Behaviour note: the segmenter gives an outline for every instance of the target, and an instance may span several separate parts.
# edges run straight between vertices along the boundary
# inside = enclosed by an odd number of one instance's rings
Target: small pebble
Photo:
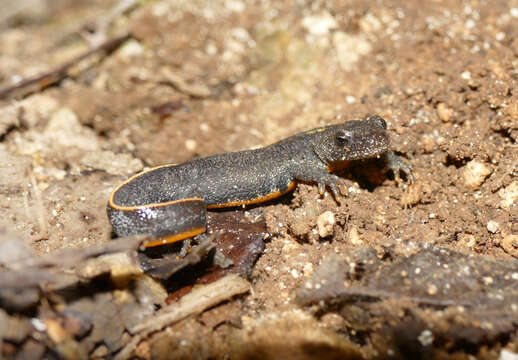
[[[440,120],[444,122],[448,122],[450,121],[453,114],[453,109],[449,108],[446,104],[441,102],[437,106],[437,113]]]
[[[516,234],[509,234],[505,236],[504,236],[502,240],[501,245],[505,252],[516,258],[518,258],[518,235]]]
[[[473,190],[475,190],[479,188],[486,178],[492,171],[486,164],[477,160],[473,160],[469,162],[463,169],[462,175],[464,184]]]
[[[326,35],[332,30],[337,28],[338,24],[336,20],[332,17],[332,15],[327,12],[323,12],[323,13],[311,16],[308,16],[302,19],[302,25],[307,31],[313,35]]]
[[[368,54],[372,51],[372,45],[364,38],[358,35],[354,35],[339,31],[333,32],[333,43],[336,51],[338,62],[344,71],[351,71],[356,63],[364,56]]]
[[[499,356],[498,360],[518,360],[518,354],[505,349],[502,349]]]
[[[421,146],[423,149],[425,153],[431,153],[437,150],[437,145],[433,137],[433,136],[428,135],[424,135],[421,141]]]
[[[489,220],[486,226],[488,231],[494,234],[500,231],[500,224],[497,222],[493,220]]]
[[[429,284],[427,291],[430,296],[436,295],[438,290],[437,286],[434,284]]]
[[[197,145],[196,141],[191,139],[187,139],[185,142],[185,146],[187,150],[191,151],[195,151],[197,147]]]
[[[434,339],[433,334],[430,330],[426,329],[425,331],[424,329],[418,337],[418,339],[422,346],[428,346],[432,344]]]
[[[511,205],[517,200],[518,200],[518,181],[514,181],[509,185],[505,188],[499,190],[498,194],[502,200],[501,199],[500,205],[503,209],[508,210],[510,210]]]
[[[324,238],[333,234],[333,227],[335,223],[335,218],[334,213],[330,211],[326,211],[319,216],[316,223],[317,225],[318,233],[321,238]]]
[[[137,41],[133,39],[129,40],[119,49],[118,54],[121,58],[125,58],[126,59],[135,57],[143,54],[144,50],[144,47]]]
[[[473,248],[476,244],[476,239],[474,235],[472,234],[462,233],[457,236],[459,240],[459,243],[469,248]]]
[[[144,166],[140,159],[133,158],[133,156],[129,154],[116,154],[110,151],[94,151],[92,152],[87,152],[80,160],[81,165],[94,169],[103,170],[112,175],[126,175],[135,173],[142,170]]]
[[[470,80],[471,78],[471,73],[469,71],[465,71],[460,74],[462,75],[460,75],[463,80]]]
[[[363,240],[361,239],[357,228],[353,226],[349,231],[348,237],[351,244],[355,245],[363,245]]]
[[[321,317],[321,323],[323,327],[332,330],[336,332],[342,331],[346,326],[345,321],[343,317],[337,314],[333,313],[329,313],[324,315]]]
[[[290,272],[293,278],[296,279],[300,276],[299,275],[297,271],[298,270],[292,269],[291,272]]]

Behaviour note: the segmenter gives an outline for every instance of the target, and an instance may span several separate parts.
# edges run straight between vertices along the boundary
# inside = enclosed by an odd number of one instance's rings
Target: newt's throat
[[[330,173],[337,172],[345,169],[349,167],[351,161],[346,161],[348,160],[344,161],[336,162],[332,164],[327,166],[327,171]]]

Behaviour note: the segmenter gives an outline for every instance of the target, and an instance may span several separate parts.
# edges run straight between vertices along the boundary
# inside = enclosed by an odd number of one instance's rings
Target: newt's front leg
[[[386,163],[386,168],[392,172],[397,182],[400,182],[401,178],[400,176],[402,172],[411,184],[414,182],[414,178],[412,174],[412,170],[413,170],[412,166],[408,164],[397,155],[390,151],[384,154],[385,159]]]
[[[322,196],[324,194],[326,187],[330,189],[336,201],[340,203],[342,195],[346,195],[346,188],[347,186],[344,180],[336,175],[329,173],[326,166],[313,164],[313,166],[304,166],[298,169],[294,176],[295,179],[304,182],[312,182],[317,184],[319,192]]]

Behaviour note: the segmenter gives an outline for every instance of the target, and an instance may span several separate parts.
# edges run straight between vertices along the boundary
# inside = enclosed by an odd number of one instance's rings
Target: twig
[[[39,235],[37,235],[41,237],[48,238],[48,231],[47,224],[46,213],[42,196],[41,191],[38,185],[32,170],[29,175],[32,190],[35,196],[36,203],[35,204],[36,211],[39,224]],[[26,197],[28,191],[23,193]]]
[[[71,248],[58,250],[54,253],[38,256],[30,254],[24,258],[11,262],[9,266],[20,268],[26,267],[49,268],[60,269],[78,265],[88,259],[95,258],[103,255],[122,252],[136,251],[144,241],[148,240],[148,236],[144,235],[137,235],[129,237],[116,239],[102,244],[97,244],[84,248]]]
[[[429,297],[416,297],[384,290],[380,289],[372,289],[360,286],[354,286],[348,287],[342,286],[339,288],[333,288],[331,292],[324,291],[317,291],[310,294],[300,294],[298,300],[301,305],[307,305],[317,303],[321,301],[328,301],[334,299],[341,301],[356,297],[361,298],[381,299],[384,298],[393,298],[410,301],[421,305],[441,307],[456,306],[472,306],[473,304],[468,302],[452,299],[444,299]]]
[[[211,250],[215,248],[215,244],[213,242],[214,234],[209,236],[189,253],[184,257],[180,263],[168,262],[153,268],[146,271],[147,274],[155,278],[163,280],[167,279],[177,272],[181,270],[190,265],[196,264],[200,262]]]
[[[205,310],[233,297],[233,296],[244,293],[250,290],[250,284],[244,279],[235,274],[231,274],[210,284],[195,289],[190,293],[183,297],[177,302],[164,308],[161,313],[134,327],[130,332],[137,333],[129,343],[116,355],[115,360],[126,359],[130,357],[135,348],[140,342],[151,334],[192,315],[201,313]]]
[[[0,99],[7,99],[24,97],[32,93],[40,91],[61,81],[65,78],[69,76],[69,70],[80,62],[95,54],[102,53],[105,55],[110,53],[131,37],[131,34],[125,34],[114,39],[107,41],[100,45],[91,49],[69,61],[58,67],[43,74],[23,80],[17,84],[8,86],[0,90]]]
[[[205,98],[211,96],[211,90],[206,86],[202,84],[189,84],[180,76],[171,71],[169,68],[162,68],[161,75],[164,80],[161,82],[169,84],[179,91],[193,97],[198,98]]]
[[[138,235],[129,237],[115,239],[105,243],[93,245],[88,247],[79,249],[79,248],[62,249],[54,254],[45,255],[40,257],[43,265],[55,267],[64,267],[76,265],[87,259],[97,257],[103,255],[122,252],[135,251],[139,248],[142,243],[148,239],[148,235]]]

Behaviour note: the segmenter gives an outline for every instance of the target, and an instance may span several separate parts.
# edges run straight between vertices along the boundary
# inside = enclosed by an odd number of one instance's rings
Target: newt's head
[[[349,161],[370,158],[378,156],[388,151],[390,143],[389,137],[386,129],[387,125],[384,119],[377,115],[373,115],[363,120],[349,121],[343,123],[322,128],[315,135],[313,143],[314,150],[318,157],[330,167],[340,167],[340,164]]]

